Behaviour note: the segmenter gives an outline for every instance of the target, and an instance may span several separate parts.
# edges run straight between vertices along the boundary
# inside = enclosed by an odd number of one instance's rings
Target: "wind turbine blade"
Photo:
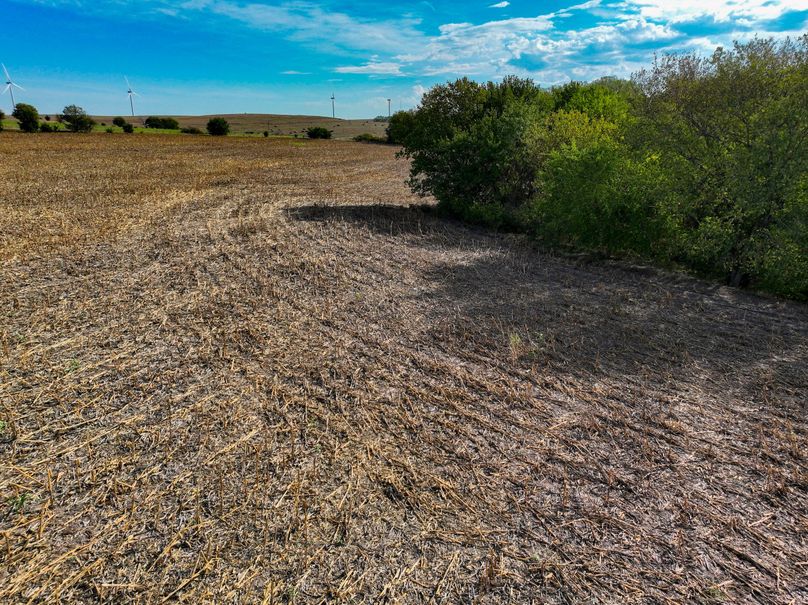
[[[128,77],[124,76],[124,78],[126,82],[128,88],[131,89],[131,84],[129,82]]]
[[[7,86],[5,87],[0,95],[4,95],[11,87],[10,83],[9,85],[5,85]]]
[[[0,64],[1,65],[5,74],[6,80],[10,82],[11,78],[4,64]]]
[[[25,89],[21,86],[13,82],[8,85],[11,86],[12,86],[24,91]]]

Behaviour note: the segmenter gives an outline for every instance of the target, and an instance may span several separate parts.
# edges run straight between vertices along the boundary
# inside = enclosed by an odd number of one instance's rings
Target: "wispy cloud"
[[[357,66],[345,66],[337,67],[333,70],[337,73],[348,74],[390,75],[397,76],[403,75],[401,69],[401,64],[390,62],[369,62],[365,64]]]
[[[510,2],[506,1],[503,1],[498,3],[490,5],[489,8],[493,8],[497,9],[506,8],[510,6]]]

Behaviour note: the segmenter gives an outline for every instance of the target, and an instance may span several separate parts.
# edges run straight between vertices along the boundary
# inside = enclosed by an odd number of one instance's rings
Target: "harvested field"
[[[407,168],[390,147],[341,142],[87,135],[27,136],[4,133],[0,146],[0,603],[766,603],[808,603],[808,307],[641,268],[555,256],[534,250],[520,237],[494,234],[436,218],[418,205],[404,184]]]

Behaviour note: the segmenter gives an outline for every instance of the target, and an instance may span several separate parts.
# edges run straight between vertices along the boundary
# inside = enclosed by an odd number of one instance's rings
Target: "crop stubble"
[[[808,601],[808,482],[806,414],[808,312],[806,307],[626,265],[555,256],[534,250],[520,237],[493,234],[439,219],[419,207],[404,183],[407,167],[392,148],[349,143],[127,136],[26,136],[0,135],[0,304],[0,602],[443,603],[798,603]]]

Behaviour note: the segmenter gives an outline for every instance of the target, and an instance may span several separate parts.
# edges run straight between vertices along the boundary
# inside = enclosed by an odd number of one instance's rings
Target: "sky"
[[[337,117],[362,118],[387,114],[387,98],[392,98],[393,110],[416,106],[423,92],[436,84],[466,76],[482,81],[496,80],[510,74],[529,77],[544,86],[608,76],[627,77],[653,60],[654,53],[709,52],[755,36],[800,36],[808,30],[808,0],[532,0],[489,1],[305,0],[274,2],[251,0],[0,0],[0,60],[24,90],[16,92],[16,101],[32,103],[43,113],[55,113],[68,104],[78,104],[94,115],[129,114],[125,75],[140,96],[135,99],[137,115],[193,115],[227,113],[261,113],[331,115],[331,93],[336,97]],[[8,93],[0,99],[0,109],[11,112]]]

